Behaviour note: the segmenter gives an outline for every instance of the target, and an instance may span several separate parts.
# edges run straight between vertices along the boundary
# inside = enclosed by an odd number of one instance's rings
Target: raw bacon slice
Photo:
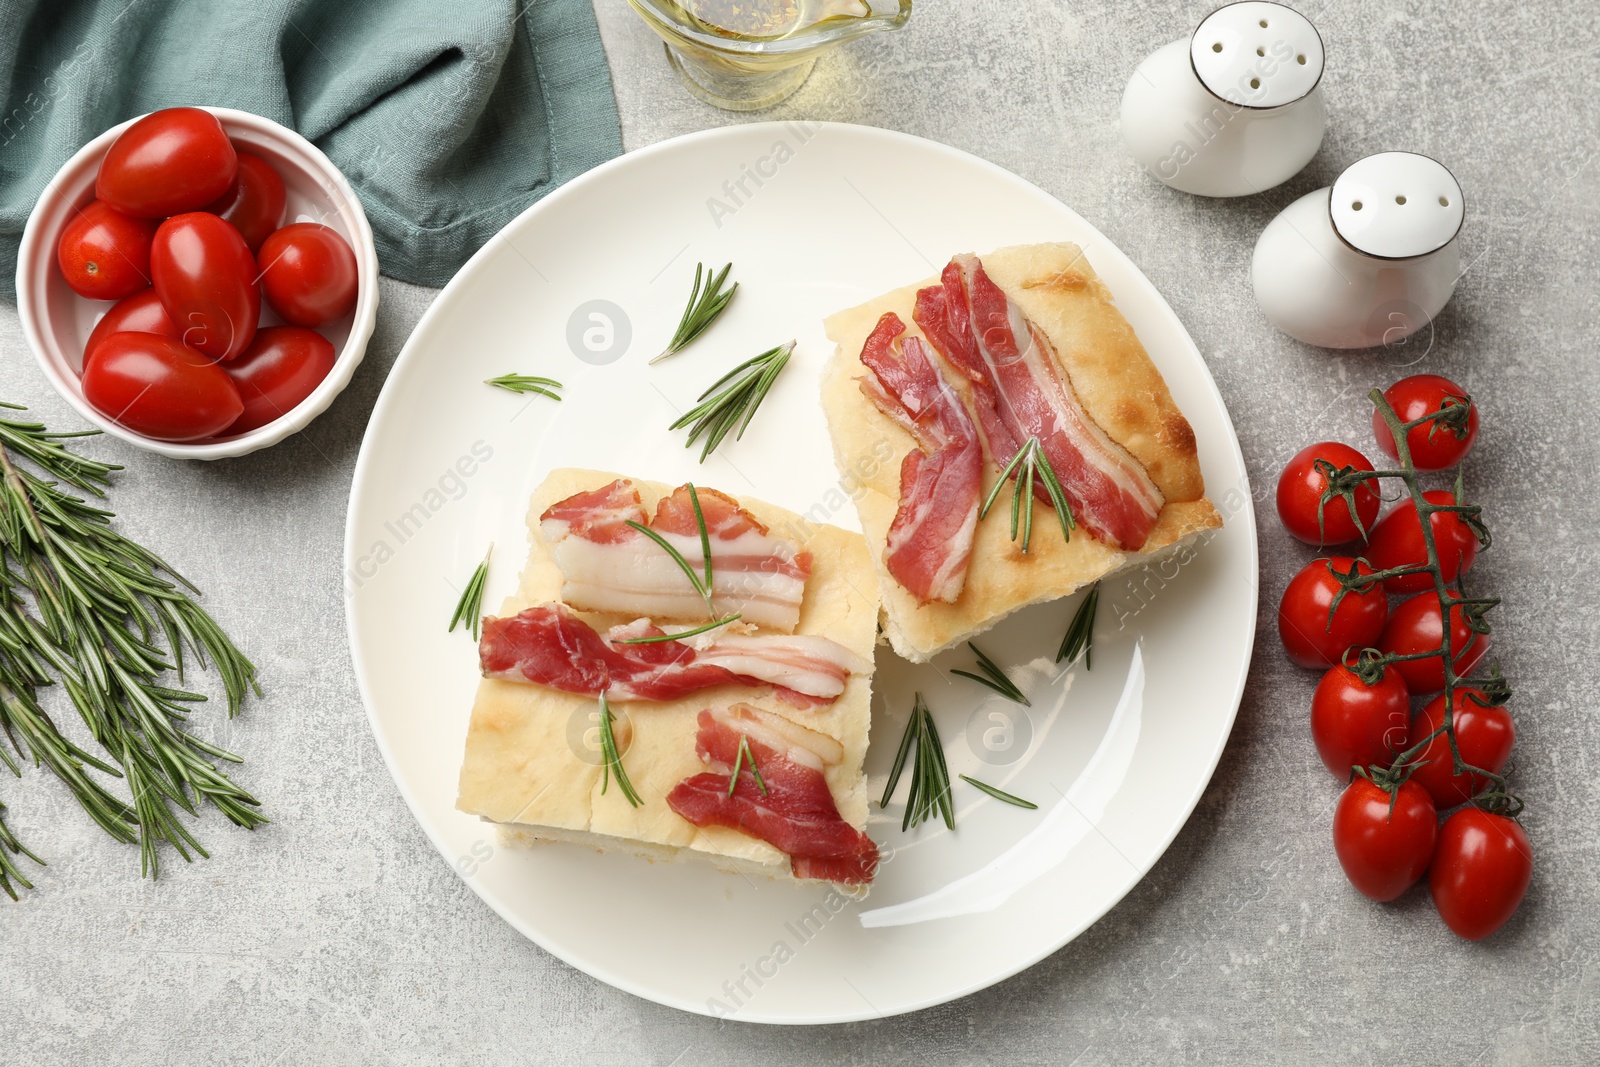
[[[707,607],[677,564],[659,545],[627,522],[647,523],[636,487],[625,478],[599,489],[577,494],[553,505],[541,517],[540,532],[564,578],[562,600],[578,609],[668,619],[704,621]],[[812,559],[793,542],[770,534],[767,528],[738,506],[738,501],[714,490],[696,489],[710,540],[713,566],[713,604],[719,614],[739,613],[749,623],[790,633],[797,626]],[[661,500],[650,528],[672,545],[697,572],[703,571],[704,555],[687,485]]]
[[[697,690],[727,684],[776,687],[780,695],[802,707],[831,703],[844,689],[850,675],[870,672],[871,666],[835,641],[815,635],[744,636],[713,631],[685,639],[625,645],[622,640],[668,633],[644,619],[602,635],[563,604],[545,604],[526,609],[513,618],[485,618],[480,647],[480,667],[486,677],[544,685],[567,692],[591,696],[606,692],[610,700],[668,701]]]
[[[697,754],[715,769],[683,780],[667,795],[667,804],[695,826],[719,825],[732,828],[764,841],[790,856],[794,877],[830,880],[842,884],[870,884],[879,860],[878,849],[868,836],[842,819],[825,778],[825,768],[842,760],[843,751],[835,739],[742,703],[727,709],[705,709],[698,715]],[[745,739],[762,779],[759,785],[747,761],[739,764],[740,739]],[[738,762],[741,771],[730,796],[732,769]]]
[[[906,327],[896,314],[885,313],[865,343],[860,359],[872,374],[858,379],[863,393],[884,413],[910,432],[918,445],[901,463],[899,505],[887,537],[885,565],[891,575],[921,601],[955,602],[964,587],[982,489],[983,454],[976,428],[959,397],[944,380],[919,338],[910,337],[896,343]]]
[[[973,401],[996,463],[1003,468],[1030,437],[1038,437],[1078,521],[1093,535],[1126,551],[1142,548],[1166,500],[1142,466],[1088,417],[1045,337],[984,271],[976,255],[954,256],[941,275],[941,285],[919,291],[914,319],[947,360],[973,381]]]

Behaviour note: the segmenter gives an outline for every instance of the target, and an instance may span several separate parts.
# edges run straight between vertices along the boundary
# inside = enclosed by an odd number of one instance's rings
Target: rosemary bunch
[[[256,685],[255,668],[189,594],[198,591],[155,554],[122,536],[111,525],[112,513],[87,502],[102,497],[116,466],[78,456],[59,442],[90,433],[50,433],[38,422],[0,418],[0,731],[16,755],[54,772],[97,825],[117,840],[140,845],[142,875],[159,873],[158,842],[170,843],[185,860],[208,854],[180,819],[208,801],[236,824],[251,829],[268,821],[256,811],[259,802],[220,771],[215,761],[241,762],[238,757],[187,732],[188,705],[207,699],[201,694],[161,684],[168,670],[183,684],[186,653],[203,667],[214,666],[222,681],[231,718]],[[39,688],[60,683],[104,759],[66,739],[37,700]],[[132,801],[111,794],[97,775],[125,778]],[[0,852],[26,853],[7,831],[0,831]],[[15,774],[20,767],[2,744],[0,757]]]

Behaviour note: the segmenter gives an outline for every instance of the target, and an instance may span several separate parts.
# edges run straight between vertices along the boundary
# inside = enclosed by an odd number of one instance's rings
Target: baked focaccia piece
[[[987,629],[1021,607],[1062,597],[1129,564],[1148,561],[1221,524],[1221,516],[1205,496],[1193,432],[1135,334],[1078,245],[1056,243],[1004,248],[983,256],[957,255],[940,275],[831,316],[824,325],[837,348],[825,370],[821,393],[838,467],[864,482],[855,502],[878,576],[886,637],[901,656],[917,663]],[[980,506],[1011,461],[1026,449],[1050,466],[1077,527],[1064,539],[1042,474],[1034,478],[1035,513],[1027,551],[1010,534],[1011,489],[1003,486],[990,514],[978,522]]]
[[[517,590],[485,624],[479,655],[484,674],[473,705],[459,782],[458,808],[500,825],[511,841],[572,842],[667,860],[700,855],[726,870],[865,887],[876,866],[877,851],[862,831],[868,814],[863,765],[868,736],[873,651],[879,607],[869,554],[862,536],[835,527],[808,525],[786,510],[748,498],[737,501],[704,487],[696,489],[715,563],[712,592],[719,615],[741,611],[766,621],[759,627],[740,623],[672,641],[638,641],[691,630],[706,620],[704,603],[670,555],[630,523],[646,526],[676,547],[696,571],[704,565],[698,527],[687,489],[580,469],[558,469],[534,492],[528,515],[531,550]],[[600,753],[598,697],[605,691],[622,764],[640,803],[632,806]],[[775,531],[807,529],[804,545],[785,542]],[[693,603],[675,603],[672,575]],[[654,612],[623,610],[637,597]],[[733,767],[740,780],[729,796]]]

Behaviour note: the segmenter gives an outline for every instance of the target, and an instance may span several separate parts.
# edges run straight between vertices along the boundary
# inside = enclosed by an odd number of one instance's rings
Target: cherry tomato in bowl
[[[117,302],[95,325],[84,347],[84,366],[100,342],[112,334],[124,332],[151,333],[181,341],[181,332],[167,314],[153,288],[147,288]]]
[[[1371,567],[1350,557],[1339,556],[1311,561],[1290,582],[1281,598],[1278,615],[1280,637],[1290,660],[1303,667],[1326,668],[1340,663],[1347,649],[1373,646],[1385,628],[1389,604],[1380,583],[1372,582],[1360,589],[1352,588],[1340,598],[1342,583],[1335,573],[1363,575],[1372,573]],[[1330,611],[1338,598],[1338,609]]]
[[[1514,819],[1470,806],[1452,814],[1441,829],[1429,880],[1432,897],[1442,919],[1453,932],[1469,941],[1485,938],[1503,926],[1521,905],[1532,877],[1533,859],[1527,835]]]
[[[295,326],[273,326],[260,329],[249,347],[236,359],[223,366],[237,387],[244,406],[242,414],[227,432],[231,435],[247,432],[270,423],[302,402],[331,371],[336,357],[333,345],[314,330]]]
[[[182,331],[183,343],[216,359],[227,360],[240,354],[254,337],[260,315],[260,290],[256,280],[256,264],[238,230],[218,216],[204,212],[190,212],[167,219],[156,231],[151,258],[154,287],[167,314]]]
[[[1379,511],[1380,499],[1371,481],[1364,481],[1350,492],[1356,504],[1355,517],[1351,513],[1348,500],[1341,496],[1322,504],[1322,495],[1329,485],[1329,478],[1316,461],[1323,460],[1336,472],[1347,467],[1360,471],[1374,470],[1370,461],[1356,449],[1338,442],[1321,442],[1304,448],[1290,460],[1281,475],[1277,486],[1276,501],[1280,518],[1289,532],[1302,541],[1315,545],[1337,545],[1355,540],[1371,529]]]
[[[269,162],[254,154],[239,150],[237,175],[233,183],[223,195],[204,209],[226,220],[238,229],[252,253],[257,252],[265,239],[280,226],[286,207],[286,187],[281,177]]]
[[[1333,838],[1336,855],[1349,881],[1364,895],[1379,902],[1396,899],[1423,876],[1433,856],[1439,831],[1434,803],[1426,791],[1409,780],[1400,785],[1393,795],[1363,777],[1354,779],[1340,797],[1333,819]]]
[[[96,196],[125,214],[157,219],[203,208],[225,194],[237,174],[237,152],[218,119],[207,111],[192,107],[175,107],[154,112],[133,123],[112,143],[100,164],[95,184]]]
[[[1404,600],[1392,610],[1375,647],[1383,652],[1405,655],[1439,651],[1442,647],[1443,629],[1442,614],[1437,596],[1430,591]],[[1453,604],[1450,611],[1452,648],[1455,672],[1459,678],[1469,675],[1482,659],[1489,647],[1489,636],[1471,631],[1461,605]],[[1418,659],[1399,661],[1394,664],[1414,696],[1428,695],[1443,690],[1445,681],[1442,654]],[[1448,595],[1453,600],[1460,598],[1452,589]]]
[[[1396,754],[1408,747],[1410,732],[1410,697],[1402,678],[1392,665],[1384,667],[1375,684],[1367,685],[1356,672],[1343,662],[1327,671],[1312,697],[1311,732],[1316,749],[1327,769],[1342,781],[1349,781],[1353,767],[1388,766]]]
[[[1459,385],[1439,375],[1421,374],[1402,379],[1384,391],[1384,397],[1403,424],[1442,410],[1454,409],[1451,419],[1433,422],[1413,428],[1405,434],[1413,465],[1418,470],[1440,470],[1456,466],[1472,448],[1479,430],[1479,417],[1476,405]],[[1381,411],[1375,408],[1373,415],[1374,435],[1380,448],[1388,455],[1399,460],[1395,439]]]
[[[316,327],[345,315],[356,303],[358,284],[357,262],[349,244],[333,228],[313,223],[295,223],[274,232],[262,243],[259,254],[262,287],[269,305],[289,323],[309,327]]]
[[[1498,774],[1509,760],[1515,738],[1515,728],[1509,713],[1503,706],[1485,706],[1472,698],[1484,696],[1482,690],[1462,686],[1454,691],[1454,711],[1452,719],[1458,749],[1465,763]],[[1448,738],[1442,733],[1432,739],[1419,757],[1411,778],[1429,792],[1440,811],[1456,807],[1483,790],[1491,780],[1469,772],[1454,774],[1454,763]],[[1419,740],[1440,729],[1444,722],[1444,696],[1442,692],[1423,708],[1412,727],[1412,735]]]
[[[1365,555],[1377,571],[1404,565],[1427,564],[1427,554],[1417,509],[1413,500],[1405,499],[1379,521],[1370,534]],[[1442,577],[1447,586],[1453,585],[1459,575],[1469,570],[1475,561],[1480,545],[1477,535],[1454,511],[1439,511],[1431,514],[1429,522],[1438,555]],[[1434,588],[1432,575],[1426,571],[1384,578],[1384,588],[1391,593],[1413,593]],[[1443,490],[1431,490],[1422,494],[1429,504],[1452,506],[1456,503],[1453,493]]]
[[[73,291],[87,298],[101,300],[118,300],[150,286],[152,240],[158,224],[151,220],[125,215],[99,199],[79,209],[63,230],[57,248],[57,260],[62,276]]]
[[[238,391],[227,374],[210,358],[170,338],[148,333],[115,333],[100,342],[86,366],[82,381],[84,397],[98,412],[125,428],[157,440],[176,442],[194,441],[215,435],[233,423],[244,409]]]

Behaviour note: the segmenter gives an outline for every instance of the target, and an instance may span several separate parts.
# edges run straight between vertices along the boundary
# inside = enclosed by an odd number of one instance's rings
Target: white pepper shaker
[[[1279,329],[1305,343],[1339,350],[1397,343],[1432,321],[1452,296],[1460,271],[1458,236],[1464,222],[1464,199],[1459,184],[1446,166],[1427,156],[1406,152],[1386,152],[1362,158],[1344,171],[1332,185],[1303,196],[1289,205],[1265,228],[1256,245],[1251,268],[1256,297],[1265,315]]]
[[[1143,60],[1129,81],[1121,104],[1121,132],[1128,151],[1152,176],[1181,191],[1215,197],[1250,195],[1278,185],[1299,172],[1320,148],[1326,121],[1326,107],[1319,85],[1325,62],[1323,43],[1311,21],[1287,6],[1258,0],[1222,6],[1204,19],[1189,39],[1171,42]]]

